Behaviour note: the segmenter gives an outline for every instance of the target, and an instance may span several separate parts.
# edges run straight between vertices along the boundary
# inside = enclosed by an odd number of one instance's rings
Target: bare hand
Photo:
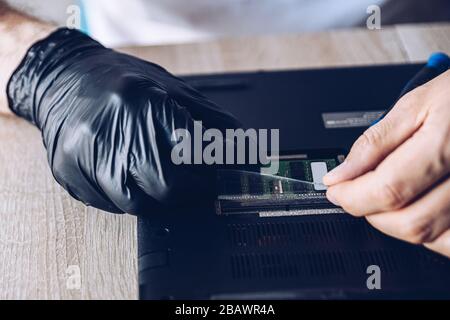
[[[338,205],[354,216],[363,216],[375,227],[387,234],[417,244],[423,244],[429,248],[450,257],[450,76],[450,70],[439,77],[409,93],[401,99],[382,121],[367,130],[355,143],[346,161],[324,178],[324,183],[330,186],[327,193],[329,200]]]

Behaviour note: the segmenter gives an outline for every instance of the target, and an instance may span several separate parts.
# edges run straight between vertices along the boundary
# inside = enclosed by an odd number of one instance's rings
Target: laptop
[[[280,134],[279,177],[265,177],[259,168],[247,168],[236,170],[219,170],[216,179],[216,196],[192,208],[170,208],[138,219],[139,293],[141,299],[404,299],[450,299],[450,260],[422,247],[391,238],[374,229],[363,218],[354,218],[326,200],[325,189],[319,182],[322,176],[342,161],[355,139],[395,101],[404,86],[423,65],[417,64],[220,74],[185,77],[186,81],[216,103],[234,114],[247,128],[264,129],[278,128]]]

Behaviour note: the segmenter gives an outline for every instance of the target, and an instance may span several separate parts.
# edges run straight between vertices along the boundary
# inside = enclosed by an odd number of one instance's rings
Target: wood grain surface
[[[0,299],[137,299],[136,219],[128,215],[114,215],[86,207],[73,199],[55,183],[48,167],[45,153],[38,130],[24,121],[13,117],[0,117]],[[158,63],[178,74],[201,73],[246,70],[302,68],[394,63],[425,60],[431,52],[438,50],[450,53],[450,24],[409,25],[387,28],[380,31],[357,29],[297,35],[230,39],[194,44],[122,49],[124,51]],[[81,286],[73,285],[73,272],[80,271]]]

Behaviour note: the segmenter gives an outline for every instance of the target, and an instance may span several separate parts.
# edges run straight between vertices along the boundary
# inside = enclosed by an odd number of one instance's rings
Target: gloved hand
[[[36,125],[41,131],[49,162],[54,177],[72,196],[86,204],[111,212],[136,214],[149,213],[155,207],[182,199],[187,193],[191,198],[193,189],[199,197],[210,176],[212,168],[193,165],[174,165],[171,160],[171,151],[176,142],[172,135],[175,129],[183,128],[192,132],[194,120],[202,120],[204,128],[216,128],[220,130],[239,127],[238,122],[229,114],[220,109],[180,79],[175,77],[159,66],[106,48],[89,37],[75,30],[59,29],[45,39],[33,45],[11,78],[7,90],[9,105],[13,112]]]

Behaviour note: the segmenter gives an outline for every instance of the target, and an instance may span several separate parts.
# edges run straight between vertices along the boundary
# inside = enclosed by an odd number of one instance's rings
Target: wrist
[[[0,114],[10,114],[11,112],[8,107],[6,89],[8,81],[15,70],[25,55],[29,47],[38,40],[44,38],[56,28],[51,25],[27,16],[8,8],[0,2]]]
[[[63,93],[59,88],[70,81],[75,92],[77,87],[83,78],[83,74],[89,73],[94,64],[102,63],[96,59],[106,52],[113,52],[78,30],[65,28],[61,28],[52,32],[45,38],[36,42],[27,50],[26,54],[11,76],[7,85],[7,97],[11,111],[15,114],[34,124],[40,129],[47,121],[41,122],[48,117],[49,108],[57,114],[59,108],[54,109],[50,106],[54,103],[53,97]],[[83,72],[80,68],[84,68]]]

